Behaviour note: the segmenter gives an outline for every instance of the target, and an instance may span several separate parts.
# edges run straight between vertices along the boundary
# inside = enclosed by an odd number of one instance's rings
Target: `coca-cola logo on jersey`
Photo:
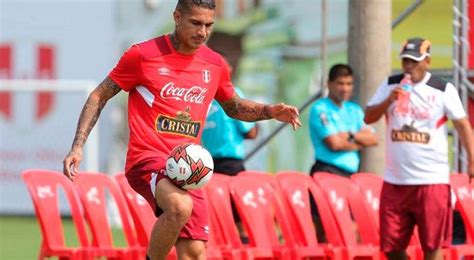
[[[208,89],[197,86],[193,86],[190,88],[181,87],[175,86],[173,82],[168,82],[162,89],[160,93],[161,98],[166,99],[173,99],[192,103],[203,104],[204,99]]]

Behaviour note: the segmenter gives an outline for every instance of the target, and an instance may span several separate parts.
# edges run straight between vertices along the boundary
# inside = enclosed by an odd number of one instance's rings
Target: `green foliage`
[[[214,31],[225,32],[230,34],[235,35],[243,34],[249,27],[253,25],[274,17],[277,15],[277,10],[273,8],[269,8],[267,9],[257,9],[251,10],[240,16],[231,18],[226,18],[218,20],[214,27]]]

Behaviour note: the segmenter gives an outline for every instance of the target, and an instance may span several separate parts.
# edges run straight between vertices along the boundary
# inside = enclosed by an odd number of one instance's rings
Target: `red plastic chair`
[[[459,210],[463,219],[465,225],[466,231],[467,240],[469,243],[473,243],[474,235],[474,182],[469,184],[469,177],[465,174],[451,174],[450,177],[450,184],[455,196],[456,200],[455,208]]]
[[[258,177],[262,177],[264,178],[269,177],[273,177],[274,175],[263,171],[247,170],[239,172],[237,176],[243,177],[242,176]]]
[[[221,217],[218,213],[214,211],[212,206],[209,204],[211,199],[205,187],[204,190],[203,195],[208,204],[209,227],[209,239],[206,245],[206,251],[207,259],[223,259],[224,255],[223,251],[226,251],[226,253],[231,249],[225,247],[226,243],[224,238],[220,227],[218,218]],[[232,259],[227,253],[228,258]]]
[[[312,176],[322,191],[327,200],[332,213],[339,228],[340,234],[345,248],[343,251],[346,259],[352,259],[356,257],[369,257],[373,259],[380,259],[380,253],[377,239],[378,235],[378,231],[375,226],[373,219],[369,217],[369,210],[365,203],[359,188],[350,179],[332,174],[319,172]],[[354,227],[354,222],[351,216],[353,216],[358,228],[358,232],[360,236],[360,244],[358,241]]]
[[[282,200],[281,200],[279,188],[271,187],[278,185],[276,180],[271,174],[266,177],[256,178],[252,176],[239,175],[232,179],[230,186],[233,199],[240,216],[249,236],[250,244],[261,248],[268,248],[273,250],[275,258],[282,259],[301,259],[310,257],[313,258],[325,258],[325,250],[321,247],[315,247],[309,248],[297,244],[290,224],[288,221],[289,217]],[[285,243],[280,243],[278,234],[276,231],[277,224],[280,228]]]
[[[210,217],[211,229],[218,229],[220,232],[215,232],[211,231],[210,235],[218,233],[214,238],[215,243],[220,249],[224,257],[230,259],[243,259],[266,258],[273,258],[273,250],[266,248],[261,248],[251,245],[243,244],[240,237],[233,215],[229,184],[234,177],[227,176],[222,174],[214,173],[214,174],[211,180],[204,188],[210,211]]]
[[[468,242],[472,243],[474,238],[474,182],[469,184],[469,177],[465,174],[450,174],[450,182],[451,188],[454,193],[456,200],[455,208],[459,210],[465,224],[467,240]]]
[[[151,233],[151,231],[157,219],[152,209],[146,200],[139,194],[134,190],[130,186],[125,175],[123,174],[117,174],[115,178],[120,187],[123,194],[125,198],[132,217],[133,221],[136,231],[139,244],[146,249],[148,247]],[[168,256],[167,260],[172,260],[177,259],[175,248],[173,247]]]
[[[258,171],[246,170],[241,172],[236,176],[239,177],[246,177],[253,178],[259,180],[264,180],[270,184],[272,188],[276,191],[276,193],[281,195],[281,192],[280,187],[276,178],[275,177],[276,175],[269,173],[261,171]]]
[[[297,243],[308,248],[324,248],[326,255],[331,259],[342,259],[342,250],[344,246],[340,233],[330,208],[322,192],[309,175],[303,173],[291,171],[277,173],[276,177],[285,201],[285,205],[289,210],[290,221]],[[310,195],[317,205],[319,214],[326,237],[329,243],[321,243],[317,240],[317,236],[314,223],[313,222],[310,201]]]
[[[113,257],[121,259],[132,259],[145,258],[146,252],[146,248],[140,246],[137,240],[133,226],[131,216],[124,197],[120,190],[120,188],[114,179],[104,174],[96,173],[83,173],[79,173],[75,181],[76,186],[85,209],[87,220],[91,228],[93,239],[92,244],[100,249],[103,255],[109,257]],[[110,194],[117,207],[124,234],[129,247],[119,248],[114,246],[111,231],[111,227],[109,223],[109,216],[107,212],[107,192]]]
[[[145,199],[131,188],[124,174],[117,174],[115,178],[121,189],[131,213],[136,231],[137,231],[137,237],[139,242],[141,246],[147,247],[149,243],[152,228],[157,219],[154,214],[153,210]]]
[[[474,236],[474,184],[469,183],[469,177],[465,174],[452,174],[450,177],[450,184],[453,191],[456,197],[456,202],[455,206],[462,216],[466,231],[466,244],[458,245],[452,245],[451,250],[452,255],[452,259],[462,259],[463,255],[465,259],[474,259],[474,244],[473,240]]]
[[[369,217],[376,223],[377,231],[380,227],[379,219],[380,197],[383,184],[383,179],[379,176],[374,174],[368,173],[357,173],[352,175],[351,174],[351,179],[359,186],[361,191],[363,194],[364,200],[367,204],[368,208],[372,211]]]
[[[32,199],[37,217],[41,228],[42,236],[42,241],[38,259],[43,259],[54,256],[62,257],[66,257],[70,259],[86,259],[97,253],[90,245],[87,235],[87,229],[81,204],[79,197],[76,192],[73,183],[62,174],[57,172],[42,170],[27,170],[22,173],[22,177],[27,186]],[[68,247],[65,243],[65,237],[63,231],[61,215],[58,204],[58,191],[60,188],[64,191],[69,204],[76,232],[80,247]]]

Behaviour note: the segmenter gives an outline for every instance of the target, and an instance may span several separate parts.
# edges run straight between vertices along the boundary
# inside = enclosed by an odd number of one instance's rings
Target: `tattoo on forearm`
[[[89,97],[85,104],[83,108],[79,119],[75,137],[73,143],[73,148],[82,148],[86,141],[90,132],[95,125],[103,107],[104,106],[100,106],[99,102]]]
[[[173,47],[176,49],[174,50],[179,50],[180,44],[181,44],[180,41],[176,35],[176,32],[173,32],[170,36],[170,40],[173,45]]]
[[[75,148],[82,148],[86,141],[91,131],[95,125],[99,117],[102,110],[105,106],[107,101],[112,97],[116,95],[122,89],[108,77],[94,90],[95,95],[91,94],[88,98],[81,112],[78,123],[75,136],[72,147]]]
[[[223,108],[229,116],[240,120],[247,121],[256,121],[269,119],[271,118],[264,104],[257,103],[249,100],[241,99],[237,96],[235,96],[227,101],[221,104]]]
[[[99,90],[103,90],[103,94],[106,96],[108,96],[108,100],[109,99],[114,96],[121,91],[121,89],[110,77],[106,77],[103,81],[98,87]]]

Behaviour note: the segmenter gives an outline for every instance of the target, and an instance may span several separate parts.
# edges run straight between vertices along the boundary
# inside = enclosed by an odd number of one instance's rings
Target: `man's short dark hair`
[[[338,78],[341,77],[352,76],[353,74],[353,72],[350,66],[345,64],[337,64],[333,66],[332,66],[329,72],[329,81],[334,81]]]
[[[201,7],[209,9],[214,10],[216,6],[215,1],[216,0],[178,0],[177,7],[176,5],[176,10],[184,13],[187,12],[188,12],[193,8],[191,7],[195,6]]]

